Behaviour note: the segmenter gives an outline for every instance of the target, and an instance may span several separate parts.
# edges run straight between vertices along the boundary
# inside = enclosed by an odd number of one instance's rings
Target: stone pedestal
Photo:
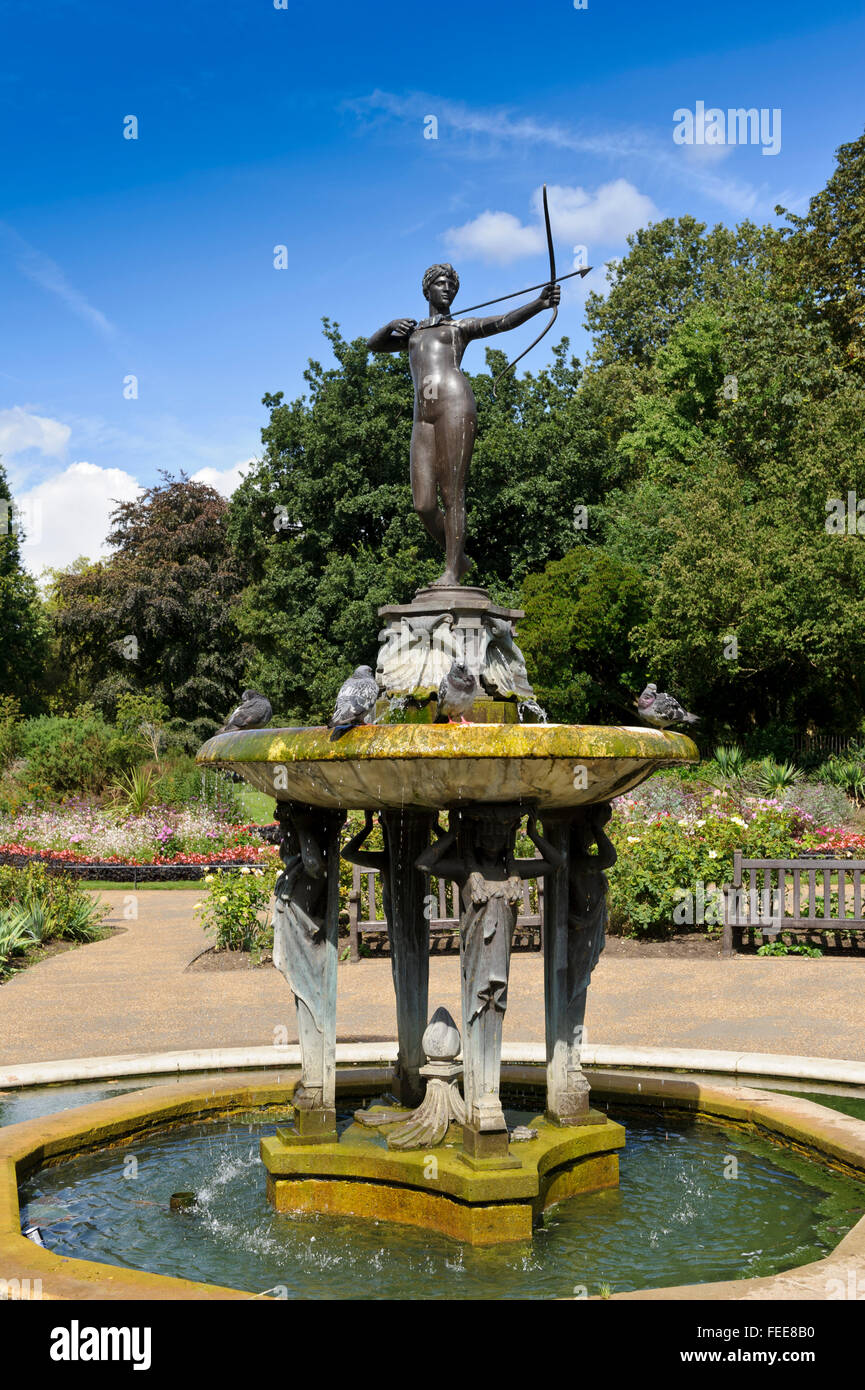
[[[483,693],[481,701],[529,701],[534,699],[523,656],[514,639],[515,625],[524,613],[496,605],[485,590],[468,586],[431,586],[418,592],[410,605],[388,605],[377,610],[385,625],[379,635],[380,646],[376,677],[387,698],[407,697],[420,701],[436,695],[440,683],[455,660],[462,660],[478,679]]]

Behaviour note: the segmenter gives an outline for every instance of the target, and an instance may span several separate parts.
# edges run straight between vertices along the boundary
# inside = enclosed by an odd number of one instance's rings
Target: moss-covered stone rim
[[[167,1083],[0,1129],[0,1264],[6,1280],[39,1281],[39,1292],[28,1296],[49,1299],[257,1299],[260,1294],[60,1256],[37,1246],[21,1234],[18,1181],[40,1166],[111,1145],[121,1145],[166,1126],[271,1107],[290,1101],[300,1072],[288,1067],[277,1081],[268,1073],[250,1075],[241,1086],[236,1081]],[[858,1177],[865,1178],[865,1122],[799,1098],[743,1086],[709,1083],[687,1076],[659,1077],[649,1072],[600,1072],[592,1073],[593,1093],[643,1104],[664,1104],[710,1122],[745,1128]],[[643,1290],[613,1298],[726,1300],[744,1298],[829,1297],[829,1285],[843,1286],[850,1270],[859,1281],[865,1280],[865,1216],[842,1239],[830,1256],[777,1275],[719,1283]],[[374,1093],[392,1082],[392,1067],[340,1068],[336,1088],[344,1094]],[[504,1065],[502,1082],[543,1086],[545,1068]]]
[[[243,731],[215,735],[198,750],[197,761],[205,765],[262,764],[417,759],[504,759],[629,760],[658,767],[699,761],[699,751],[691,739],[680,733],[626,726],[473,724],[455,725],[400,724],[359,726],[333,742],[326,726],[304,726]]]

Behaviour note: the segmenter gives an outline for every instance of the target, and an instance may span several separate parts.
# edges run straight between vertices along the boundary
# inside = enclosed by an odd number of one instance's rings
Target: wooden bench
[[[722,956],[733,954],[736,934],[742,931],[760,930],[769,939],[776,939],[781,932],[853,932],[865,930],[862,882],[865,860],[814,858],[792,859],[749,859],[738,850],[734,854],[733,882],[724,886],[724,916]]]
[[[376,899],[376,883],[378,871],[354,866],[349,906],[350,961],[357,962],[360,958],[360,941],[364,934],[387,935],[388,926],[384,913]],[[538,948],[543,948],[543,878],[522,882],[522,903],[513,934],[513,944],[534,946],[536,931]],[[456,883],[437,879],[438,893],[431,895],[430,907],[436,909],[438,915],[430,917],[430,946],[432,951],[436,937],[444,942],[458,939],[460,912],[459,891]],[[537,911],[532,910],[530,888],[532,882],[537,886]]]

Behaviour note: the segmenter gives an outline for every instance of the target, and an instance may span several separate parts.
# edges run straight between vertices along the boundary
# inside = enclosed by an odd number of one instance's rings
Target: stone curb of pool
[[[154,1053],[132,1053],[93,1057],[0,1065],[0,1090],[54,1084],[158,1075],[183,1075],[197,1072],[290,1067],[300,1065],[299,1045],[199,1049]],[[672,1069],[681,1071],[720,1073],[738,1077],[828,1082],[865,1087],[865,1062],[831,1058],[706,1049],[584,1044],[581,1049],[581,1065],[591,1067]],[[397,1060],[397,1041],[336,1044],[336,1062],[342,1065],[386,1065]],[[546,1066],[545,1043],[505,1042],[502,1051],[503,1063]]]
[[[275,1078],[264,1073],[247,1077],[243,1085],[228,1081],[169,1083],[0,1129],[0,1264],[5,1278],[31,1282],[45,1299],[159,1299],[163,1300],[248,1299],[259,1297],[248,1292],[56,1255],[21,1235],[18,1183],[35,1169],[102,1147],[124,1144],[149,1132],[206,1115],[212,1119],[259,1109],[284,1107],[291,1097],[298,1077]],[[715,1123],[740,1126],[832,1166],[860,1181],[865,1180],[865,1123],[812,1102],[742,1086],[725,1086],[684,1077],[658,1077],[647,1072],[595,1072],[592,1091],[636,1103],[663,1103]],[[654,1289],[612,1296],[621,1299],[824,1299],[865,1296],[865,1216],[827,1257],[777,1275],[719,1283]],[[371,1092],[388,1086],[390,1067],[353,1067],[339,1072],[336,1088],[344,1093]],[[503,1070],[503,1081],[524,1080],[525,1068],[511,1065]]]

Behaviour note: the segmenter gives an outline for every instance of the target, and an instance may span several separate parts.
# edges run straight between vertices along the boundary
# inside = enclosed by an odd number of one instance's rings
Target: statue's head
[[[464,849],[473,844],[482,855],[492,858],[505,857],[512,852],[514,837],[521,820],[520,809],[507,805],[491,805],[483,807],[462,808],[460,812],[460,829]]]
[[[424,274],[422,282],[422,290],[431,307],[438,311],[449,309],[459,289],[459,277],[450,262],[431,265]]]

